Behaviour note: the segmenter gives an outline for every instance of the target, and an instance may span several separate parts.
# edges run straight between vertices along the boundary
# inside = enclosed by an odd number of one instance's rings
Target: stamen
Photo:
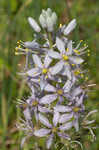
[[[32,102],[32,106],[34,106],[38,105],[38,100],[37,102],[36,100]]]
[[[44,73],[45,75],[48,71],[48,69],[44,68],[42,70],[43,75]]]
[[[63,59],[66,61],[70,58],[66,55],[62,55]]]
[[[67,47],[66,51],[68,52],[69,50]]]
[[[57,132],[57,128],[55,127],[53,127],[52,132],[55,133]]]
[[[57,90],[57,94],[62,95],[63,94],[63,90],[62,89],[58,89],[60,90]]]
[[[80,70],[78,69],[79,70],[75,70],[74,73],[76,76],[80,74]]]
[[[82,79],[84,76],[84,74],[81,74]]]
[[[75,64],[70,64],[73,66],[75,66]]]
[[[78,107],[74,107],[73,110],[75,112],[77,112],[81,109]]]
[[[83,40],[80,40],[80,42],[83,42]]]
[[[80,52],[79,51],[75,49],[74,51],[76,54],[80,54]]]
[[[60,29],[62,26],[62,24],[60,24],[59,27]]]

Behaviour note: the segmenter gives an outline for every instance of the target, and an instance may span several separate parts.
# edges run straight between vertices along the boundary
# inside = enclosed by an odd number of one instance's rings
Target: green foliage
[[[70,0],[36,0],[38,1],[32,0],[0,0],[0,150],[20,150],[20,140],[23,134],[18,132],[15,125],[20,115],[20,110],[16,108],[16,104],[15,103],[17,98],[22,98],[27,91],[28,93],[28,89],[25,84],[24,80],[19,79],[16,73],[23,68],[24,62],[24,57],[19,57],[14,55],[14,49],[16,46],[17,40],[21,39],[22,41],[32,40],[33,34],[33,30],[29,26],[27,19],[28,16],[35,17],[33,18],[37,19],[40,13],[43,8],[47,8],[49,7],[57,13],[59,18],[59,22],[64,23],[68,23],[71,19],[75,17],[78,23],[78,26],[71,36],[75,41],[79,40],[84,39],[89,46],[91,53],[90,57],[87,59],[88,63],[87,67],[89,68],[90,79],[89,83],[97,83],[96,87],[93,88],[91,92],[89,90],[89,100],[87,101],[88,109],[90,110],[96,108],[98,109],[99,105],[99,99],[98,101],[99,91],[98,83],[99,81],[99,49],[98,51],[99,44],[98,39],[99,41],[99,0],[74,0],[76,1]],[[93,143],[87,143],[87,138],[82,135],[83,139],[81,140],[85,141],[85,149],[92,150],[99,150],[99,128],[96,131],[97,136],[97,140]],[[37,148],[31,146],[35,139],[28,142],[26,142],[30,144],[25,144],[24,150],[32,150]],[[40,141],[40,145],[44,147],[44,141]],[[99,124],[99,117],[97,116],[97,124]],[[22,65],[21,67],[17,67],[20,62]],[[80,148],[75,148],[78,149]]]

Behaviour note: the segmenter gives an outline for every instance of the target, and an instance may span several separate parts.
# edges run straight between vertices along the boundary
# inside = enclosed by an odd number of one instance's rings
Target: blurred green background
[[[72,18],[76,18],[78,23],[77,27],[73,33],[71,34],[71,38],[76,41],[83,39],[89,46],[91,53],[90,57],[87,59],[88,63],[87,67],[90,70],[89,75],[89,79],[88,83],[98,83],[89,93],[89,98],[87,102],[87,109],[92,110],[99,107],[99,84],[98,86],[99,78],[99,21],[99,0],[0,0],[0,150],[20,150],[20,140],[22,136],[22,133],[18,132],[15,125],[20,115],[20,111],[16,107],[16,102],[17,98],[21,98],[29,91],[25,84],[23,80],[19,78],[16,74],[16,72],[23,68],[17,65],[20,63],[23,64],[25,59],[20,59],[20,56],[16,56],[14,55],[16,44],[18,40],[27,41],[32,40],[33,36],[33,31],[30,27],[27,21],[27,17],[29,16],[33,17],[37,20],[40,14],[42,9],[50,8],[57,13],[58,17],[60,23],[68,23]],[[93,143],[88,144],[86,138],[84,144],[84,149],[95,150],[99,150],[99,129],[96,130],[97,140]],[[28,146],[30,145],[26,144],[23,150],[34,150],[33,146]],[[99,124],[99,118],[97,114],[97,124]]]

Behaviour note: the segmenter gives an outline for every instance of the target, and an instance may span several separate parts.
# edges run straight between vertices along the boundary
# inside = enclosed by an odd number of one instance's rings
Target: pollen
[[[84,46],[86,47],[87,45],[85,42]]]
[[[63,59],[66,61],[70,58],[66,55],[62,55]]]
[[[80,40],[80,42],[83,42],[83,40]]]
[[[21,48],[21,45],[18,45],[18,48]]]
[[[32,106],[34,106],[38,105],[38,101],[36,100],[35,99],[32,103]]]
[[[78,107],[74,107],[73,110],[75,112],[77,112],[81,109]]]
[[[17,44],[20,44],[20,41],[17,41]]]
[[[81,74],[82,79],[84,76],[84,74]]]
[[[75,66],[75,64],[70,64],[73,66]]]
[[[40,78],[39,77],[38,82],[40,82]]]
[[[87,51],[90,52],[89,48]]]
[[[26,109],[28,105],[29,104],[25,103],[22,105],[24,110],[25,109]]]
[[[62,24],[60,24],[59,26],[61,29],[62,25]]]
[[[29,52],[29,49],[27,48],[24,50],[27,52]]]
[[[44,68],[42,70],[43,75],[44,73],[45,75],[48,71],[48,69]]]
[[[57,128],[55,127],[53,127],[52,132],[55,133],[57,132]]]
[[[16,47],[15,50],[18,51],[18,47]]]
[[[63,94],[63,90],[62,89],[58,89],[60,90],[57,90],[57,94],[62,95]]]
[[[75,72],[74,70],[74,73],[76,76],[80,74],[80,70],[76,70]]]
[[[67,47],[66,51],[68,52],[69,50]]]
[[[74,51],[76,54],[80,54],[80,52],[79,51],[75,49]]]
[[[88,77],[85,77],[86,82],[88,79]]]
[[[19,55],[19,53],[17,52],[15,52],[15,55]]]
[[[48,79],[48,75],[46,75],[45,78]]]

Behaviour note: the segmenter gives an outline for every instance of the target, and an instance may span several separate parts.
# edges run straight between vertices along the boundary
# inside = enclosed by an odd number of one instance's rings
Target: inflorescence
[[[35,32],[33,41],[22,42],[21,40],[17,42],[18,46],[17,45],[15,54],[18,55],[23,54],[26,58],[26,62],[24,70],[19,74],[26,78],[27,83],[31,90],[31,96],[24,100],[18,100],[18,105],[22,110],[24,119],[20,118],[20,123],[16,124],[19,129],[24,131],[26,135],[23,139],[21,146],[25,141],[25,140],[32,136],[40,137],[46,137],[46,146],[49,150],[54,140],[56,143],[60,141],[64,143],[67,141],[72,144],[73,140],[81,144],[81,143],[74,138],[74,133],[79,133],[82,129],[89,129],[92,136],[95,140],[95,136],[93,130],[95,127],[91,124],[94,124],[95,120],[88,121],[88,117],[94,113],[98,110],[94,110],[86,114],[84,102],[87,98],[88,85],[86,85],[86,80],[88,80],[87,74],[87,70],[83,69],[85,63],[84,59],[84,55],[87,53],[88,56],[90,56],[90,50],[88,50],[88,46],[81,40],[75,47],[75,42],[74,42],[66,37],[73,31],[76,26],[76,19],[73,19],[68,25],[64,25],[60,24],[58,29],[55,27],[57,19],[57,15],[49,7],[47,10],[43,10],[39,18],[39,22],[41,26],[41,28],[38,24],[33,18],[29,17],[28,21],[30,25]]]

